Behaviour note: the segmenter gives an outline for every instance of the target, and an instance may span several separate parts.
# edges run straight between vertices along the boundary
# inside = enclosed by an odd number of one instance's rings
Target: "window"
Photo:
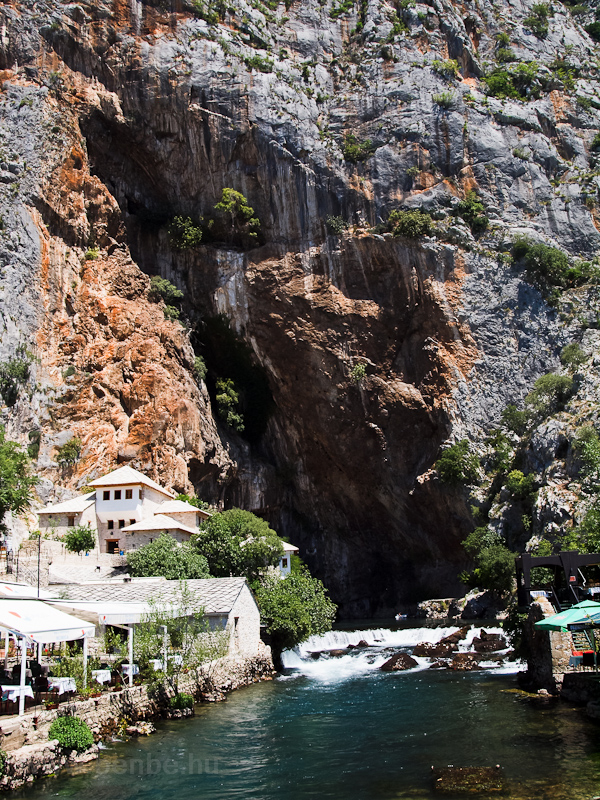
[[[153,538],[150,538],[149,541],[151,544],[153,542]]]
[[[110,500],[110,490],[104,490],[103,493],[103,500],[106,501]]]
[[[114,499],[116,500],[120,500],[121,498],[121,490],[115,490],[114,493]]]
[[[119,520],[118,525],[119,529],[121,529],[125,527],[125,520]]]
[[[282,558],[282,568],[286,569],[288,566],[288,559],[286,558]]]
[[[141,499],[142,499],[142,489],[140,489],[142,488],[138,489],[138,498]]]
[[[136,520],[134,519],[130,519],[129,524],[131,525],[135,524]]]
[[[107,523],[107,527],[109,530],[113,530],[114,528],[114,521],[112,520],[108,520]]]
[[[69,516],[67,519],[67,526],[70,527],[74,527],[75,523],[75,517],[73,516]]]
[[[132,495],[133,491],[132,489],[126,489],[125,492],[125,499],[132,499]]]

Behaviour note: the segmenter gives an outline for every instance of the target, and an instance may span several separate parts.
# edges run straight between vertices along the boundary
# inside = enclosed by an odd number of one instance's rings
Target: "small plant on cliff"
[[[94,743],[94,738],[91,730],[85,721],[75,716],[61,716],[54,720],[51,725],[49,731],[48,736],[50,740],[57,739],[60,747],[66,750],[73,751],[82,752],[90,748]]]
[[[354,134],[350,133],[345,135],[342,150],[344,160],[351,163],[357,163],[368,159],[373,153],[375,148],[369,138],[361,142]]]
[[[4,750],[0,750],[0,777],[1,777],[5,774],[7,761],[7,755],[5,751]]]
[[[95,548],[96,542],[94,532],[88,526],[80,525],[76,527],[69,529],[63,538],[64,545],[67,551],[79,554],[83,552],[87,552]]]
[[[174,696],[170,698],[170,705],[171,709],[178,710],[192,709],[194,706],[194,698],[192,695],[180,692]]]
[[[489,221],[485,213],[485,207],[481,200],[475,191],[472,190],[466,193],[465,199],[459,202],[455,210],[455,214],[461,217],[469,226],[474,234],[479,234],[487,229]]]
[[[194,359],[194,364],[193,368],[194,374],[197,380],[201,381],[205,379],[207,373],[207,369],[206,364],[202,356],[196,356]]]
[[[521,437],[526,431],[531,419],[531,414],[526,410],[520,410],[513,404],[509,404],[501,415],[502,422],[506,429],[515,433]]]
[[[365,377],[367,373],[366,364],[359,362],[352,367],[350,375],[352,379],[355,383],[360,384]]]
[[[549,28],[548,18],[554,15],[550,5],[543,3],[537,3],[532,6],[531,12],[523,21],[524,26],[530,29],[536,37],[542,39],[547,37]]]
[[[536,62],[520,63],[509,69],[497,67],[485,75],[486,90],[488,95],[502,99],[508,98],[524,100],[539,97],[541,87],[537,80],[538,66]]]
[[[258,233],[260,229],[260,222],[245,196],[232,188],[223,188],[221,200],[215,204],[215,210],[228,220],[228,228],[227,235],[230,240],[243,245],[248,244],[256,244],[258,240]]]
[[[525,476],[523,472],[519,470],[513,470],[508,474],[505,486],[514,498],[523,500],[530,496],[534,490],[535,476],[532,474]]]
[[[87,250],[85,254],[85,260],[97,260],[99,257],[99,249],[96,247],[92,247]]]
[[[32,500],[32,490],[39,480],[30,474],[30,463],[27,453],[15,442],[6,440],[4,426],[0,425],[0,531],[5,531],[4,518],[8,511],[18,514],[26,510]]]
[[[586,425],[579,429],[573,441],[573,449],[581,465],[581,472],[584,479],[584,489],[587,491],[595,491],[600,488],[600,438],[596,430],[593,425]]]
[[[572,342],[561,349],[560,359],[562,364],[573,370],[575,370],[584,363],[586,362],[587,357],[578,342]]]
[[[158,276],[152,276],[150,283],[150,290],[149,294],[151,299],[155,301],[162,299],[168,304],[172,305],[173,303],[178,302],[184,297],[184,293],[168,280]]]
[[[454,95],[450,92],[443,92],[432,95],[432,100],[435,104],[444,109],[448,110],[454,107],[455,103],[455,99]]]
[[[567,376],[550,373],[537,379],[532,390],[525,398],[525,404],[541,417],[546,417],[551,413],[562,410],[568,400],[571,396],[573,389],[573,379]]]
[[[244,420],[240,410],[240,399],[239,394],[232,379],[217,379],[216,386],[217,393],[215,399],[219,418],[229,427],[237,433],[242,433],[244,430]]]
[[[471,451],[468,439],[464,439],[443,450],[434,466],[443,482],[452,485],[474,484],[478,481],[480,465],[478,457]]]
[[[328,215],[326,218],[326,223],[329,233],[336,235],[342,235],[346,231],[348,227],[348,223],[340,216],[336,216]]]
[[[17,401],[20,387],[26,383],[30,376],[30,366],[34,359],[33,355],[22,346],[17,349],[15,357],[9,359],[8,361],[0,363],[0,395],[4,403],[9,407],[13,407]]]
[[[175,216],[168,228],[168,234],[170,243],[173,248],[180,251],[191,249],[198,246],[201,242],[202,238],[202,229],[189,217]]]
[[[430,235],[433,230],[433,223],[430,214],[417,209],[413,210],[408,210],[394,209],[390,214],[387,224],[388,231],[393,232],[394,236],[402,236],[408,238],[415,238]]]
[[[443,77],[449,79],[456,79],[459,73],[459,67],[458,62],[454,59],[449,59],[447,60],[434,60],[432,64],[434,72]]]
[[[58,449],[57,458],[56,460],[60,467],[64,468],[72,466],[80,459],[82,447],[82,442],[78,437],[74,437],[60,447]]]

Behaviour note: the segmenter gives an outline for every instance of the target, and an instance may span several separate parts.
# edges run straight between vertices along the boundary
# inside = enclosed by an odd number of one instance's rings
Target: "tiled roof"
[[[146,518],[121,529],[126,532],[154,531],[165,530],[181,530],[192,535],[198,533],[197,529],[186,525],[178,521],[173,518],[157,512],[154,516]]]
[[[95,491],[94,491],[54,505],[47,506],[37,511],[38,514],[63,513],[80,513],[83,511],[95,502]]]
[[[205,518],[211,517],[210,513],[206,511],[181,500],[171,500],[163,503],[158,507],[154,513],[158,514],[187,513],[193,512],[198,513]]]
[[[61,586],[61,592],[64,597],[70,599],[106,602],[116,601],[143,602],[151,598],[158,602],[176,602],[180,594],[179,581],[151,580],[142,580],[138,581],[134,579],[129,582],[108,582]],[[246,579],[241,576],[231,578],[218,578],[186,580],[187,587],[197,598],[198,605],[203,607],[206,614],[228,614],[246,583]]]
[[[123,466],[104,476],[89,482],[89,486],[102,487],[115,486],[131,484],[142,484],[151,487],[169,497],[174,498],[175,496],[173,492],[163,487],[140,472],[128,466]]]

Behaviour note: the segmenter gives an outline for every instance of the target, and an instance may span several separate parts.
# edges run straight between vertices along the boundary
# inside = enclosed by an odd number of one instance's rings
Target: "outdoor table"
[[[108,669],[99,669],[97,670],[92,670],[92,678],[97,682],[101,684],[109,683],[111,679],[111,671]]]
[[[9,700],[13,702],[18,701],[21,691],[21,687],[18,685],[1,685],[2,693],[1,699],[4,701]],[[25,685],[22,690],[24,696],[33,698],[34,694],[31,686]]]
[[[582,665],[583,657],[583,655],[571,655],[569,661],[569,666],[577,668]]]
[[[49,688],[58,690],[58,694],[61,695],[68,692],[76,692],[76,686],[75,679],[71,677],[49,677]]]
[[[122,668],[123,674],[129,676],[131,669],[132,666],[133,668],[132,673],[134,676],[138,674],[139,674],[139,667],[138,665],[134,663],[133,665],[127,664],[122,664]]]
[[[153,666],[155,672],[163,669],[162,660],[160,659],[150,659],[149,663]]]

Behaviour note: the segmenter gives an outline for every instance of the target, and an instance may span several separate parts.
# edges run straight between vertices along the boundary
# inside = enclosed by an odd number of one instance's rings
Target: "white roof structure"
[[[54,606],[70,613],[73,611],[94,624],[111,625],[128,625],[138,623],[145,619],[151,610],[149,604],[140,602],[114,601],[107,602],[75,600],[58,599],[50,601]]]
[[[40,589],[38,594],[38,589],[28,584],[5,582],[0,582],[0,598],[6,597],[36,599],[45,599],[51,597],[50,593],[43,589]]]
[[[94,491],[57,504],[47,506],[37,511],[38,514],[50,514],[54,513],[61,514],[70,514],[68,513],[78,514],[84,511],[85,509],[94,504],[95,500],[95,491]]]
[[[163,487],[140,472],[128,466],[123,466],[104,476],[89,482],[89,485],[100,488],[112,486],[117,486],[137,484],[141,484],[152,488],[170,498],[174,498],[175,494],[171,491]]]
[[[7,598],[0,598],[0,628],[38,643],[46,644],[73,640],[95,635],[95,626],[80,619],[67,614],[55,608],[40,600]]]
[[[213,516],[208,512],[181,500],[170,500],[161,504],[155,512],[155,514],[162,513],[160,514],[187,513],[194,512],[199,514],[206,518]]]
[[[299,552],[299,548],[287,542],[283,541],[282,543],[284,551],[287,552]]]
[[[174,530],[180,530],[190,534],[197,534],[198,530],[182,523],[161,513],[157,513],[152,517],[147,518],[120,529],[125,532]]]

